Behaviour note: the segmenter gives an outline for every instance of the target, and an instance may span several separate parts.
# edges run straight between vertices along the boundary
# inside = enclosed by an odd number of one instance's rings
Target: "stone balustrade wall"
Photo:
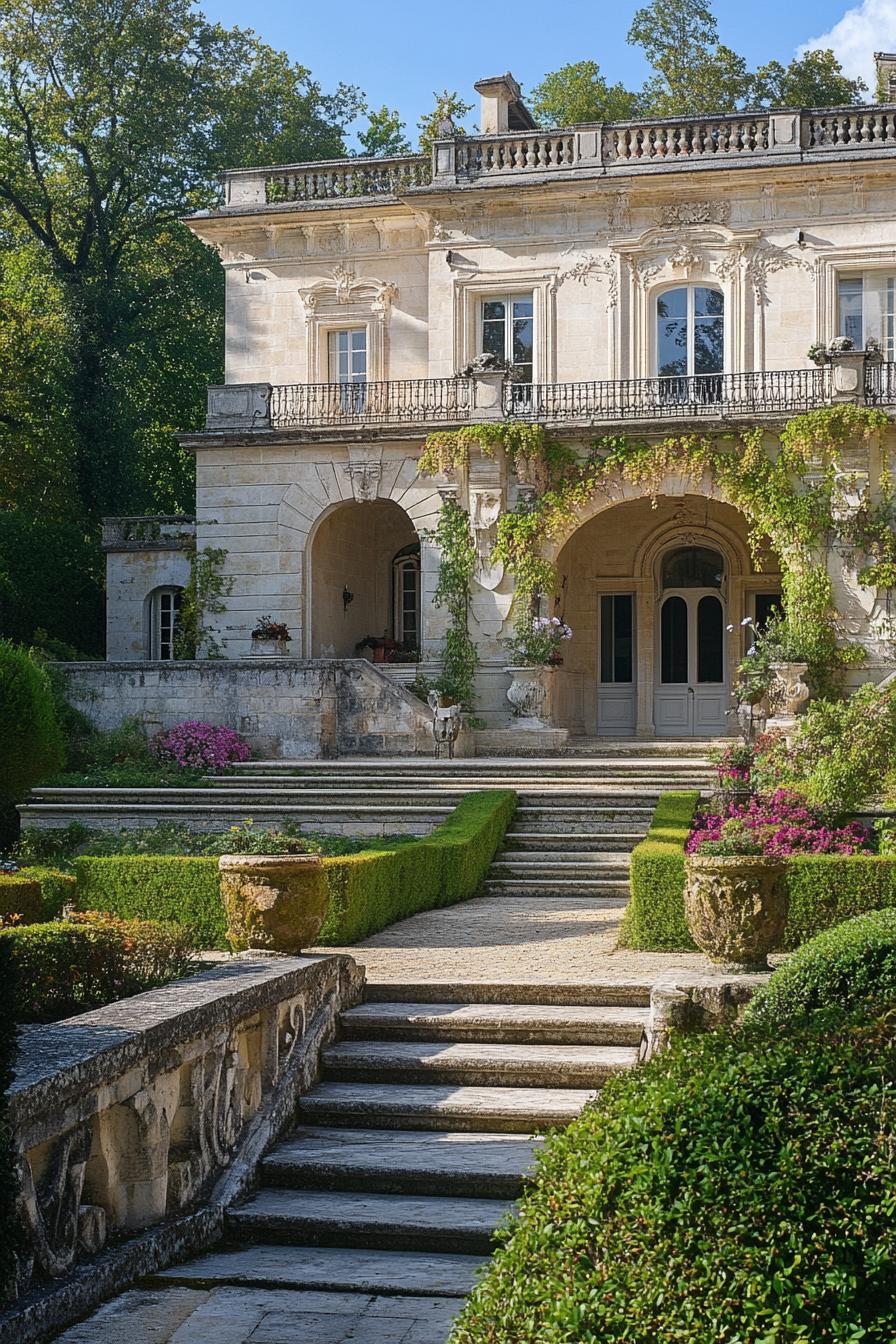
[[[364,975],[349,956],[289,957],[249,954],[218,968],[59,1023],[24,1027],[20,1036],[20,1060],[10,1094],[10,1119],[17,1155],[23,1242],[19,1260],[19,1303],[0,1318],[0,1344],[25,1344],[61,1327],[135,1279],[213,1244],[221,1236],[224,1208],[249,1187],[263,1152],[291,1123],[297,1098],[316,1081],[320,1048],[333,1037],[338,1012],[359,1000]]]

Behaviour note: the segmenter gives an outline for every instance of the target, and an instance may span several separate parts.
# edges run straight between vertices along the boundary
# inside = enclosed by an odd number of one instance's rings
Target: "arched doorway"
[[[726,579],[724,556],[717,549],[697,544],[672,548],[662,557],[654,703],[654,720],[657,736],[715,736],[726,732],[729,695],[725,631],[726,622],[725,607]]]
[[[377,660],[392,653],[390,645],[407,654],[420,647],[420,542],[410,518],[399,505],[385,498],[367,502],[345,501],[324,513],[310,537],[308,547],[309,640],[308,657],[368,657]]]

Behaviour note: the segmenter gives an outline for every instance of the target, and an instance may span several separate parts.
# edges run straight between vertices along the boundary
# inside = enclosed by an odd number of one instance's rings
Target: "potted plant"
[[[399,643],[385,635],[381,637],[375,636],[367,636],[355,645],[356,652],[360,652],[370,648],[372,661],[378,663],[392,661],[394,654],[400,647]]]
[[[737,670],[737,695],[748,703],[756,704],[764,698],[767,703],[765,719],[769,727],[792,728],[796,716],[805,706],[811,694],[803,679],[808,671],[808,662],[804,655],[804,647],[785,616],[773,615],[762,632],[758,631],[749,617],[742,623],[753,631],[753,641]]]
[[[280,852],[224,854],[219,859],[220,889],[227,921],[227,937],[234,951],[257,950],[295,955],[314,944],[326,914],[329,898],[325,872],[318,854],[309,852],[307,842],[296,840],[276,846]],[[244,827],[238,839],[247,834]]]
[[[710,758],[716,767],[720,798],[722,806],[742,798],[749,797],[751,791],[750,778],[755,755],[755,747],[746,740],[732,743],[721,750],[710,751]]]
[[[519,727],[538,729],[549,727],[544,716],[549,693],[549,677],[562,661],[560,651],[562,644],[572,638],[571,628],[559,617],[530,616],[517,626],[516,635],[506,643],[513,661],[503,669],[512,677],[506,693]]]
[[[270,616],[261,616],[251,634],[252,646],[252,655],[257,656],[285,656],[288,652],[287,646],[291,639],[291,635],[285,623],[273,621]]]
[[[827,348],[823,342],[814,342],[809,348],[807,352],[807,358],[818,367],[825,365],[827,361]]]
[[[734,817],[722,823],[720,839],[704,841],[686,858],[685,917],[694,942],[712,961],[730,972],[768,971],[768,953],[782,944],[788,911],[785,859],[766,854],[762,833],[755,828],[748,828],[741,819]]]

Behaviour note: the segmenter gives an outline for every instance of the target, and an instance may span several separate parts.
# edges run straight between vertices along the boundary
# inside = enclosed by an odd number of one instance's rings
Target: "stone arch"
[[[294,480],[285,490],[278,508],[277,523],[281,572],[293,573],[302,614],[302,648],[306,657],[314,657],[311,624],[312,550],[319,527],[334,510],[347,503],[364,507],[380,501],[391,501],[403,511],[421,544],[421,564],[423,589],[431,588],[438,560],[425,535],[436,528],[442,499],[432,481],[418,472],[416,456],[389,457],[373,447],[342,449],[334,446],[326,460],[302,462],[297,468]]]

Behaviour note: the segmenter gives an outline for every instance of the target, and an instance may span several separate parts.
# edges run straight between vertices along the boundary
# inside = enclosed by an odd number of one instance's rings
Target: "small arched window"
[[[692,285],[663,291],[656,299],[657,356],[657,375],[662,378],[679,378],[697,375],[718,375],[724,372],[724,297],[720,290],[708,286]]]
[[[718,552],[707,547],[689,546],[670,551],[663,559],[662,572],[662,590],[696,588],[721,588],[724,574],[724,559]]]
[[[420,546],[418,541],[402,548],[393,559],[393,637],[403,649],[409,652],[420,650]]]
[[[183,588],[175,586],[155,588],[149,595],[147,602],[147,657],[152,661],[166,661],[175,659],[175,649],[179,628],[179,620]]]

